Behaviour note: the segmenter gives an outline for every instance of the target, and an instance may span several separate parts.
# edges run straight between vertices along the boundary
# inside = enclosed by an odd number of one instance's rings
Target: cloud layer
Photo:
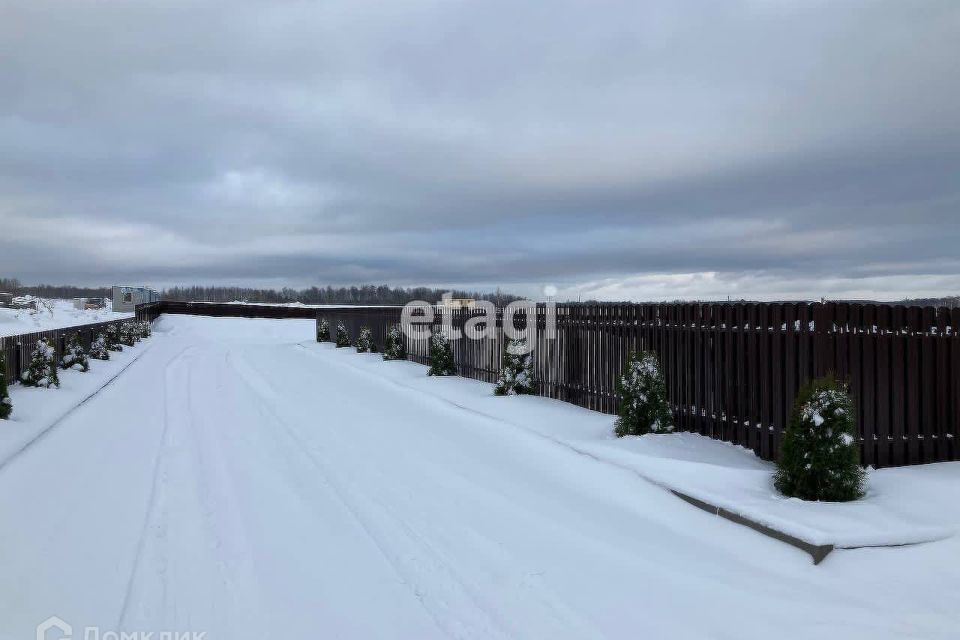
[[[566,297],[621,299],[866,297],[884,299],[960,292],[960,8],[956,2],[643,2],[458,2],[451,0],[392,2],[137,1],[133,2],[0,0],[0,273],[25,280],[89,284],[136,280],[160,285],[189,282],[287,285],[374,283],[500,287],[532,295],[551,283]]]

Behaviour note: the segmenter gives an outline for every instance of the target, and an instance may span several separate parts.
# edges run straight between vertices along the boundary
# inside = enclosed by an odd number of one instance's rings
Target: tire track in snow
[[[355,558],[351,565],[358,567],[369,584],[365,589],[375,602],[389,598],[390,605],[369,610],[365,615],[372,616],[378,613],[383,617],[374,627],[379,628],[386,622],[385,630],[374,632],[371,637],[392,637],[397,632],[389,624],[390,620],[423,620],[414,624],[422,629],[415,637],[448,637],[439,621],[409,590],[409,582],[398,570],[392,558],[369,530],[367,521],[358,517],[355,509],[328,476],[290,431],[290,427],[271,407],[284,401],[283,396],[242,356],[232,350],[226,359],[227,368],[244,400],[250,403],[248,411],[256,414],[249,431],[254,437],[248,444],[263,455],[266,468],[283,470],[272,478],[283,483],[287,501],[293,498],[299,509],[312,514],[302,522],[322,537],[316,541],[322,544],[346,538],[350,540],[344,550],[348,559]],[[329,590],[332,583],[325,573],[320,591]],[[354,603],[335,600],[350,610]],[[490,633],[486,636],[471,635],[458,637],[501,637]],[[398,609],[404,609],[417,615],[398,614]],[[340,558],[325,566],[341,566]],[[340,616],[339,611],[333,611],[332,617]],[[310,553],[310,548],[304,548],[301,553]]]
[[[250,362],[238,360],[236,369],[260,404],[261,410],[283,429],[299,451],[306,455],[381,552],[410,587],[428,612],[451,636],[459,638],[500,638],[525,637],[506,613],[484,601],[486,590],[458,573],[455,559],[448,556],[426,536],[417,530],[411,509],[398,508],[399,500],[382,499],[396,483],[396,478],[389,477],[372,464],[366,463],[364,452],[346,440],[335,435],[335,428],[323,431],[337,443],[336,457],[347,451],[351,452],[349,468],[360,469],[365,481],[379,479],[377,492],[355,488],[349,480],[335,477],[330,470],[334,466],[317,455],[317,448],[310,445],[264,398],[274,400],[280,397],[267,377],[256,371]],[[569,636],[572,631],[579,637],[599,637],[594,628],[588,625],[541,581],[534,572],[526,572],[522,584],[512,588],[513,600],[528,600],[524,609],[541,611],[544,615],[537,617],[538,622],[553,627],[545,634]],[[510,575],[517,575],[516,567],[522,565],[522,561],[506,552],[503,548],[475,532],[466,530],[474,548],[482,549],[494,566],[511,566]],[[436,584],[438,576],[445,583],[444,593],[437,593]],[[464,621],[464,608],[474,611],[474,616]],[[421,521],[419,527],[429,531],[431,526]],[[497,587],[501,592],[510,588],[502,584]]]
[[[222,424],[222,413],[203,397],[197,398],[195,376],[210,382],[215,376],[217,391],[222,391],[222,380],[229,352],[225,349],[222,360],[212,357],[197,358],[197,364],[189,368],[187,374],[187,427],[184,431],[183,447],[190,458],[181,462],[187,467],[185,475],[189,487],[197,489],[191,497],[196,499],[195,507],[200,511],[199,517],[202,528],[202,539],[209,553],[207,557],[212,563],[222,590],[217,591],[217,598],[210,598],[211,604],[225,604],[234,617],[230,624],[252,635],[264,636],[264,629],[253,630],[258,621],[253,618],[249,603],[263,600],[255,591],[258,583],[249,555],[245,552],[250,546],[243,522],[239,515],[239,500],[233,477],[226,463],[223,443],[216,439]],[[213,367],[214,376],[199,367],[208,364]]]
[[[407,541],[407,547],[420,546],[422,554],[428,553],[425,542],[412,539],[409,531],[400,523],[388,524],[371,516],[370,509],[358,506],[364,499],[335,480],[323,462],[310,452],[310,447],[264,399],[264,395],[272,399],[278,396],[270,383],[245,360],[236,370],[257,401],[262,414],[279,429],[320,475],[323,481],[400,578],[413,592],[414,596],[427,613],[446,634],[455,638],[473,638],[506,639],[511,637],[450,572],[437,558],[409,558],[405,561],[394,550],[398,539]],[[416,568],[411,565],[428,566],[446,569],[450,603],[445,600],[438,604],[425,596],[426,590]],[[393,528],[392,535],[379,533],[376,526]],[[465,610],[474,611],[474,616],[467,620],[462,619]]]
[[[172,403],[169,392],[169,382],[171,368],[182,360],[187,352],[193,349],[193,346],[186,346],[173,357],[164,367],[163,382],[163,402],[164,425],[160,438],[154,463],[150,492],[148,497],[146,513],[139,537],[135,556],[118,617],[118,629],[125,629],[135,582],[143,561],[144,551],[150,528],[151,522],[155,519],[158,506],[158,486],[162,484],[161,480],[162,472],[162,460],[169,445],[169,407]]]
[[[197,396],[196,390],[222,377],[226,358],[191,346],[167,366],[164,376],[164,430],[162,447],[156,463],[151,505],[140,539],[135,570],[131,575],[118,627],[159,628],[181,627],[189,623],[196,631],[207,630],[232,637],[263,637],[266,633],[252,604],[263,601],[257,592],[258,580],[248,553],[250,547],[238,509],[238,500],[232,477],[223,460],[222,443],[217,441],[216,431],[223,423],[218,405]]]

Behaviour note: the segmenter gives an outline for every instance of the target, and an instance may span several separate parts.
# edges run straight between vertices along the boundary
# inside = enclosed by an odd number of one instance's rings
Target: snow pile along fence
[[[830,373],[849,382],[856,408],[858,442],[863,463],[883,467],[960,459],[957,444],[960,426],[960,309],[848,303],[724,303],[716,304],[656,304],[556,305],[556,338],[545,337],[546,306],[536,308],[533,368],[538,394],[608,413],[616,413],[619,401],[615,383],[632,351],[655,351],[661,361],[675,427],[748,447],[764,459],[776,459],[797,390],[806,382]],[[459,375],[495,383],[503,351],[502,313],[498,312],[496,337],[452,340],[455,362]],[[361,326],[369,326],[379,351],[383,348],[389,328],[401,322],[400,308],[340,308],[312,310],[332,326],[342,321],[351,336],[357,336]],[[481,310],[436,306],[431,326],[436,332],[446,319],[458,330]],[[425,364],[430,360],[428,339],[407,340],[409,359]],[[519,328],[529,320],[520,312],[514,319]]]

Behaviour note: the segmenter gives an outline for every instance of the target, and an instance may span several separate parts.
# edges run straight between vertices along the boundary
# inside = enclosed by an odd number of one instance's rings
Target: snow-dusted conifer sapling
[[[430,367],[428,375],[433,376],[443,376],[456,375],[456,368],[453,357],[452,348],[447,337],[441,330],[431,336],[430,345]]]
[[[110,360],[109,350],[107,347],[107,341],[104,333],[98,333],[96,337],[91,344],[89,352],[89,357],[99,360]]]
[[[37,342],[27,369],[22,373],[21,381],[25,386],[43,387],[47,388],[60,385],[55,359],[55,350],[46,337]]]
[[[349,336],[345,327],[342,321],[338,322],[336,332],[336,345],[338,348],[349,347],[350,345],[350,341]]]
[[[616,421],[615,430],[617,436],[634,435],[642,435],[648,433],[664,433],[672,431],[672,417],[667,398],[665,382],[655,353],[647,351],[631,353],[623,372],[617,382],[617,389],[620,396],[619,415]]]
[[[372,341],[372,333],[369,327],[363,326],[360,330],[356,345],[357,353],[365,353],[375,351],[375,348]]]
[[[500,370],[495,388],[495,395],[513,395],[532,394],[535,390],[533,376],[532,355],[527,346],[527,340],[523,339],[509,339],[503,357],[503,364]]]
[[[775,479],[775,487],[785,495],[806,500],[831,501],[849,501],[862,497],[865,474],[860,465],[853,403],[845,386],[831,377],[825,377],[811,382],[800,390],[783,439]]]
[[[120,326],[116,324],[112,324],[107,326],[105,334],[107,349],[111,351],[122,351],[123,349],[121,342],[121,333]]]
[[[383,357],[384,360],[405,360],[407,356],[405,337],[399,325],[392,325],[387,332]]]
[[[61,369],[73,369],[84,372],[89,371],[89,363],[88,356],[83,346],[81,337],[79,331],[70,336],[67,342],[66,348],[60,363]]]
[[[139,339],[139,331],[132,322],[126,322],[122,324],[120,331],[120,342],[124,345],[130,347],[134,346]]]
[[[317,342],[330,342],[330,331],[329,322],[325,319],[320,319],[317,326]]]

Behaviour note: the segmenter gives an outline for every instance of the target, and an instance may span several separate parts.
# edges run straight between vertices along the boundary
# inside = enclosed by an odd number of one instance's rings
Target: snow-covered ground
[[[209,640],[224,638],[822,638],[952,637],[960,626],[960,544],[957,537],[909,547],[836,551],[817,567],[799,550],[693,508],[642,476],[658,473],[683,479],[725,468],[732,480],[770,470],[738,448],[687,435],[621,440],[608,438],[610,418],[542,398],[490,398],[490,385],[462,379],[428,379],[423,367],[315,344],[310,320],[211,319],[186,316],[160,318],[154,336],[127,355],[139,357],[113,382],[0,467],[0,638],[34,637],[35,624],[54,614],[80,629],[95,625],[102,631],[205,631]],[[925,490],[958,480],[954,465],[873,473],[869,503],[926,502]],[[64,372],[65,391],[13,389],[15,429],[41,431],[57,412],[39,410],[41,394],[81,397],[100,384],[88,374]],[[932,524],[945,527],[956,520],[956,506],[935,496],[936,508],[950,512]],[[686,471],[668,475],[670,463]]]
[[[650,481],[760,522],[813,544],[828,544],[847,547],[909,544],[948,538],[960,530],[960,463],[946,463],[869,471],[866,498],[852,503],[819,503],[785,498],[773,488],[774,465],[757,457],[751,450],[691,433],[679,433],[620,438],[613,436],[614,417],[545,398],[529,396],[505,398],[492,396],[492,385],[462,378],[431,379],[423,375],[424,367],[408,362],[384,367],[379,356],[354,357],[352,350],[339,350],[321,357],[337,357],[341,362],[397,384],[540,435],[578,452],[634,472]]]
[[[13,385],[8,388],[15,409],[8,420],[0,423],[0,467],[24,449],[30,446],[79,406],[90,399],[103,388],[114,380],[155,343],[151,339],[137,343],[134,347],[123,346],[123,352],[111,352],[109,361],[90,360],[90,370],[85,373],[72,370],[59,371],[61,386],[57,389],[51,389]]]
[[[133,313],[112,312],[109,303],[105,309],[91,310],[79,310],[74,308],[72,300],[54,299],[43,299],[36,310],[0,308],[0,337],[100,322],[132,317]]]

